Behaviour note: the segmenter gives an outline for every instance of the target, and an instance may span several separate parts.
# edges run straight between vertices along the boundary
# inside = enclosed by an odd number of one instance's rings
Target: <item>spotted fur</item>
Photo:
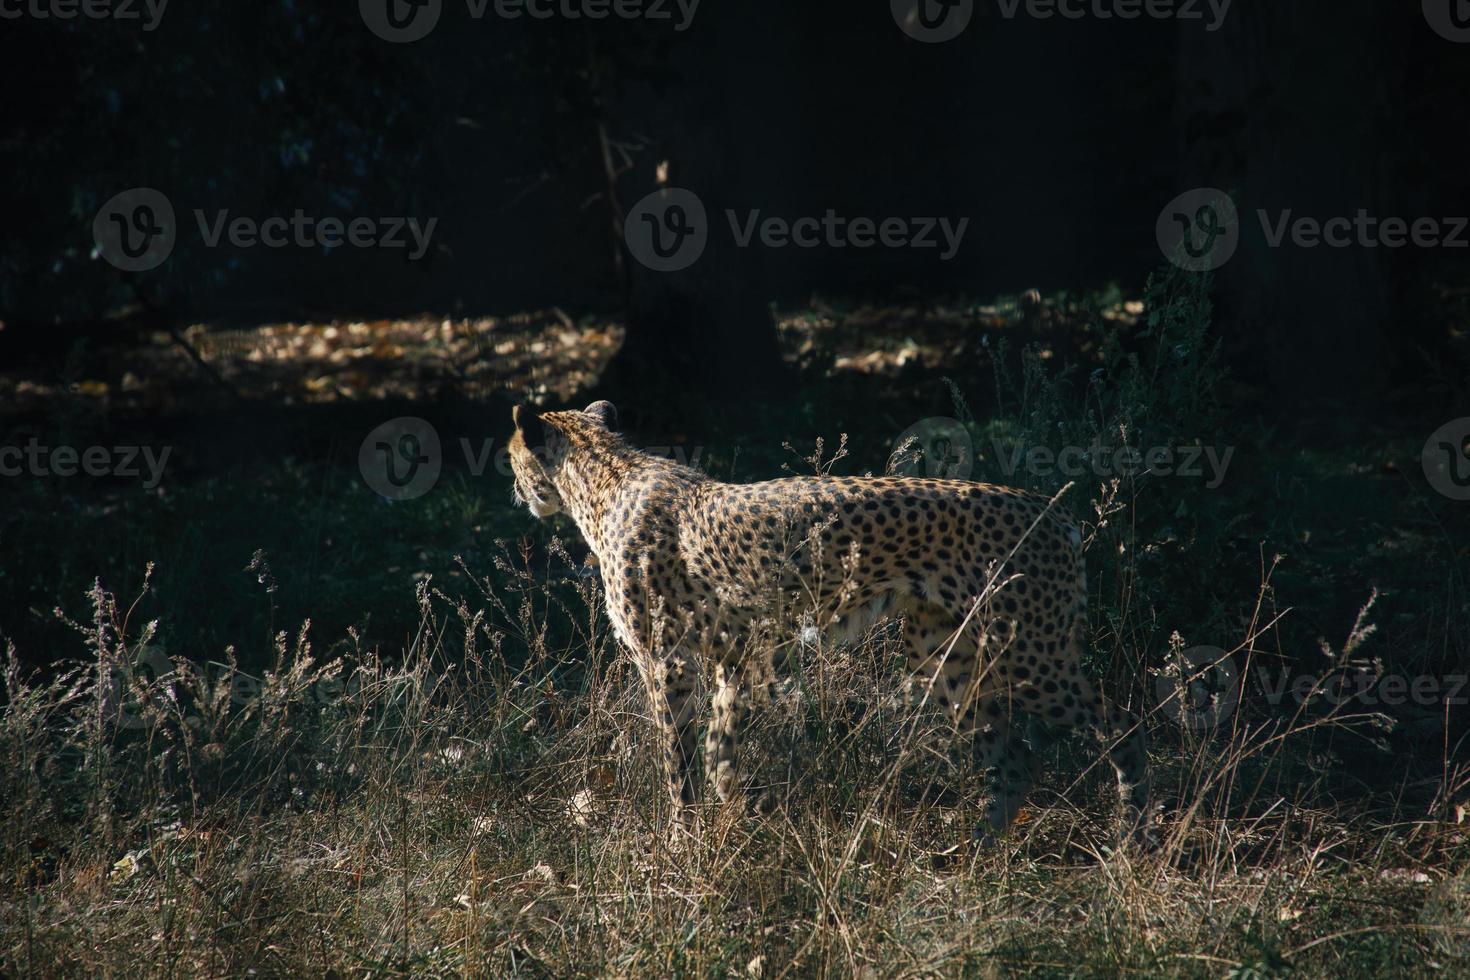
[[[744,485],[721,483],[696,470],[634,449],[617,432],[616,410],[599,401],[585,410],[539,414],[517,407],[510,449],[517,495],[539,518],[563,511],[576,523],[601,565],[610,621],[643,672],[662,742],[671,794],[679,811],[697,798],[692,770],[697,734],[693,693],[698,672],[713,667],[713,708],[704,746],[707,777],[722,801],[739,795],[738,748],[755,687],[771,683],[769,630],[825,628],[856,635],[880,617],[901,616],[910,674],[963,735],[973,735],[976,763],[994,774],[979,837],[1004,830],[1019,809],[1033,773],[1030,751],[1012,728],[1016,713],[1032,714],[1054,724],[1093,731],[1106,739],[1130,826],[1149,840],[1146,748],[1137,719],[1104,701],[1080,668],[1087,601],[1081,535],[1051,501],[1019,490],[981,483],[915,478],[802,477]]]

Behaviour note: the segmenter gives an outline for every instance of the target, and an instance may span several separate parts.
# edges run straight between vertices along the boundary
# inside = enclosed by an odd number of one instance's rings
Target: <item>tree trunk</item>
[[[1291,219],[1353,217],[1360,208],[1383,216],[1373,188],[1389,109],[1379,93],[1395,47],[1384,39],[1391,22],[1379,0],[1336,0],[1330,5],[1311,2],[1236,4],[1218,32],[1206,32],[1196,22],[1180,22],[1178,121],[1182,140],[1178,190],[1210,186],[1232,193],[1240,213],[1241,239],[1237,254],[1218,272],[1219,324],[1232,361],[1290,401],[1344,391],[1359,393],[1383,381],[1390,283],[1384,250],[1360,246],[1303,248],[1287,239],[1273,247],[1263,230],[1261,210],[1274,226],[1289,209]]]
[[[726,218],[727,208],[742,212],[757,206],[742,160],[747,152],[770,152],[762,143],[759,89],[780,86],[781,78],[740,65],[735,52],[769,45],[759,21],[729,6],[702,8],[695,28],[670,51],[677,82],[659,91],[644,90],[623,102],[619,128],[624,133],[646,133],[652,138],[625,179],[620,201],[628,208],[662,186],[692,191],[703,205],[706,242],[703,252],[689,267],[661,272],[626,254],[628,337],[614,370],[616,387],[625,379],[728,401],[745,390],[775,386],[784,372],[773,317],[770,310],[759,246],[739,247]]]

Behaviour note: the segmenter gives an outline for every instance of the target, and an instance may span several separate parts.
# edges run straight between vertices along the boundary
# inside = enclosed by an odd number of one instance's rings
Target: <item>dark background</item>
[[[139,22],[15,19],[3,22],[3,194],[9,229],[0,250],[4,356],[54,355],[82,331],[146,306],[178,321],[435,313],[477,315],[556,304],[568,311],[621,310],[633,296],[631,360],[664,359],[655,376],[730,389],[773,369],[764,304],[804,302],[812,296],[987,295],[1000,290],[1140,283],[1159,258],[1152,225],[1163,203],[1195,185],[1228,189],[1248,216],[1258,207],[1323,218],[1368,211],[1406,217],[1465,213],[1470,176],[1459,153],[1470,58],[1429,29],[1418,3],[1236,1],[1216,32],[1203,20],[1004,19],[999,4],[980,2],[969,30],[948,44],[918,44],[897,29],[887,3],[795,4],[705,0],[684,33],[671,22],[471,19],[462,3],[448,2],[436,31],[416,44],[386,44],[367,31],[354,3],[176,4],[150,33]],[[1354,399],[1410,384],[1445,355],[1446,333],[1424,315],[1425,298],[1463,252],[1265,249],[1253,218],[1242,254],[1220,277],[1221,327],[1233,365],[1271,385],[1281,404],[1348,391]],[[792,249],[711,256],[700,276],[642,290],[615,266],[620,211],[652,189],[659,161],[671,161],[671,182],[697,191],[716,217],[727,207],[773,215],[968,216],[964,248],[951,263],[917,250]],[[409,263],[398,250],[203,249],[190,214],[195,207],[244,215],[413,215],[439,218],[431,255]],[[161,189],[178,209],[182,241],[166,268],[128,280],[90,256],[90,216],[111,194],[139,184]],[[603,137],[626,152],[610,186]]]

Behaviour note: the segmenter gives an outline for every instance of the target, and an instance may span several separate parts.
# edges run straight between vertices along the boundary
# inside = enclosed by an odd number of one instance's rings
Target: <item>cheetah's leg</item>
[[[1079,678],[1081,708],[1078,726],[1100,736],[1105,745],[1109,761],[1115,770],[1124,811],[1124,829],[1134,840],[1148,848],[1158,846],[1158,833],[1152,822],[1146,734],[1139,719],[1130,712],[1106,700],[1092,688],[1085,678]]]
[[[961,738],[971,737],[974,763],[988,781],[985,805],[985,825],[976,828],[975,837],[983,838],[1002,833],[1014,819],[1033,780],[1034,767],[1031,749],[1014,731],[1007,699],[997,685],[998,678],[985,671],[979,651],[984,649],[983,631],[976,626],[955,638],[956,617],[934,605],[911,603],[905,614],[905,637],[908,648],[911,695],[927,691],[929,700],[942,708]]]
[[[711,718],[706,737],[705,757],[709,780],[721,802],[729,802],[741,796],[738,754],[742,737],[751,715],[751,675],[746,668],[722,664],[717,666]]]
[[[1151,820],[1146,733],[1136,716],[1102,697],[1083,674],[1076,659],[1055,666],[1037,683],[1028,684],[1020,693],[1021,704],[1030,712],[1050,723],[1089,732],[1103,741],[1109,762],[1115,770],[1124,810],[1125,831],[1141,844],[1151,847],[1157,844],[1157,835]]]
[[[696,795],[691,766],[695,754],[697,730],[694,724],[694,671],[692,662],[684,651],[676,651],[663,659],[650,684],[650,696],[664,756],[666,777],[677,820],[682,823],[687,817],[687,808],[695,802]]]
[[[976,767],[987,774],[989,783],[984,822],[975,829],[974,835],[977,840],[984,840],[1005,832],[1018,813],[1031,786],[1035,771],[1034,756],[1026,742],[1018,736],[1001,694],[996,692],[982,697],[974,707],[974,713],[966,713],[963,724],[973,724],[973,753]]]

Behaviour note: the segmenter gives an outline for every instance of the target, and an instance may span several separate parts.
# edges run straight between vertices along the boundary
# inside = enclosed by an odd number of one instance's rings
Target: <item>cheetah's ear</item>
[[[517,404],[513,409],[513,421],[516,428],[521,432],[526,443],[531,446],[541,446],[545,444],[547,427],[544,423],[542,417],[532,409],[522,404]]]
[[[618,427],[618,417],[616,407],[610,402],[603,399],[593,403],[584,409],[584,413],[598,420],[604,428],[615,433]]]

